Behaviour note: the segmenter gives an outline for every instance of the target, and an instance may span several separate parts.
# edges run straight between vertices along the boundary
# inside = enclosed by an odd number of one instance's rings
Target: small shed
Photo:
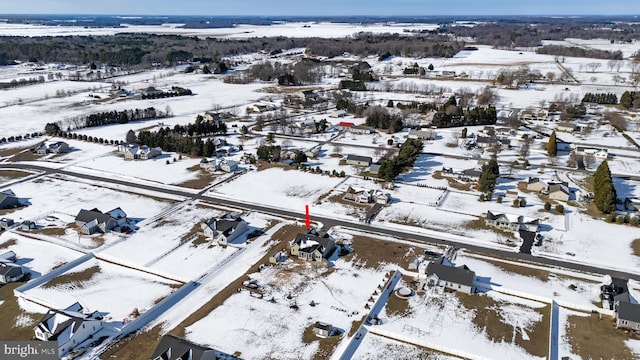
[[[36,228],[36,223],[33,221],[28,220],[21,223],[21,230],[28,231]]]

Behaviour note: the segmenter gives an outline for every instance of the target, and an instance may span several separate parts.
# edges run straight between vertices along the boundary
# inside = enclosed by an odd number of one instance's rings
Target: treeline
[[[583,98],[581,102],[588,102],[602,104],[617,104],[618,102],[617,96],[613,93],[586,93]]]
[[[358,104],[346,98],[339,98],[336,102],[336,110],[344,110],[353,115],[359,117],[363,115],[368,106],[367,104]]]
[[[91,114],[85,117],[84,122],[84,127],[94,127],[112,124],[125,124],[131,121],[144,120],[158,118],[163,118],[169,115],[165,112],[158,110],[153,107],[150,107],[145,109],[132,109],[120,111],[115,110]]]
[[[171,97],[184,96],[188,96],[192,95],[192,90],[176,86],[172,86],[171,91],[166,92],[162,91],[142,95],[142,99],[154,99]]]
[[[382,161],[378,173],[378,177],[390,181],[394,180],[405,168],[413,166],[414,163],[420,153],[423,145],[421,140],[417,139],[408,139],[401,147],[398,155],[393,158]]]
[[[379,106],[374,106],[376,107],[371,107],[366,111],[367,115],[365,125],[373,127],[379,129],[385,129],[388,133],[393,133],[401,131],[403,127],[402,117],[398,115],[394,114],[390,114],[386,108]]]
[[[542,45],[542,40],[564,40],[570,33],[572,38],[587,39],[608,39],[613,42],[630,42],[640,38],[640,29],[630,22],[613,22],[606,18],[591,17],[558,19],[540,17],[536,18],[526,17],[514,17],[510,18],[493,19],[482,24],[476,24],[470,27],[464,26],[447,27],[436,30],[455,35],[457,37],[469,37],[474,39],[476,43],[490,45],[503,48],[524,47],[534,48]]]
[[[40,76],[37,78],[32,78],[26,79],[22,78],[18,80],[14,79],[12,81],[8,82],[0,82],[0,89],[6,89],[19,87],[24,86],[32,85],[45,82],[45,80],[44,76]]]
[[[14,60],[20,61],[69,63],[80,64],[103,63],[122,66],[147,65],[154,63],[172,64],[198,59],[217,64],[222,57],[263,51],[269,53],[296,48],[307,47],[309,55],[334,57],[348,52],[363,56],[389,53],[395,55],[423,57],[452,57],[462,48],[463,43],[451,42],[446,35],[431,34],[419,37],[403,35],[377,35],[365,34],[347,39],[303,38],[292,38],[281,36],[269,38],[231,39],[200,38],[175,35],[164,35],[123,33],[112,36],[79,36],[27,37],[9,36],[3,37],[0,43],[0,65],[14,64]]]
[[[173,130],[168,127],[162,128],[155,132],[144,130],[139,132],[137,136],[137,143],[154,147],[161,147],[164,151],[173,152],[177,152],[199,156],[211,157],[216,151],[215,143],[209,138],[203,141],[201,137],[191,137],[197,134],[202,134],[209,130],[218,129],[218,131],[209,133],[208,134],[222,133],[226,132],[226,127],[225,123],[213,125],[215,126],[205,124],[214,122],[204,121],[199,125],[190,123],[184,126],[176,125]],[[198,126],[202,126],[197,131]],[[190,133],[194,135],[187,135]]]
[[[580,57],[616,60],[623,60],[623,53],[619,50],[613,52],[605,50],[593,49],[588,49],[570,46],[550,45],[546,45],[536,50],[536,53],[541,54],[561,56]]]
[[[195,123],[189,123],[186,125],[175,125],[172,132],[185,136],[206,136],[218,134],[227,134],[227,125],[222,121],[218,121],[206,120],[202,115],[198,114],[196,117]]]

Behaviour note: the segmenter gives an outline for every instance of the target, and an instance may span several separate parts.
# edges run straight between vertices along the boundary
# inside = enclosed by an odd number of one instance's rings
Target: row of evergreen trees
[[[91,114],[86,116],[84,120],[85,127],[94,127],[112,124],[124,124],[130,121],[153,119],[154,118],[163,118],[168,116],[168,114],[152,107],[142,109],[132,109],[120,111],[115,110]]]
[[[602,104],[617,104],[618,102],[617,96],[613,93],[586,93],[583,98],[581,102],[588,102]]]
[[[188,96],[192,95],[192,91],[189,89],[176,86],[173,86],[171,91],[165,92],[164,91],[155,93],[145,94],[142,95],[142,99],[155,99],[171,97],[184,96]]]
[[[186,125],[175,125],[173,129],[168,127],[162,128],[155,132],[144,130],[139,132],[137,136],[137,143],[154,147],[161,147],[164,151],[185,153],[195,156],[202,156],[209,157],[214,155],[216,151],[216,146],[211,139],[202,140],[201,136],[206,136],[220,134],[226,134],[227,128],[226,124],[221,121],[212,121],[206,120],[200,115],[198,115],[195,123],[190,123]]]
[[[394,180],[405,168],[413,166],[423,146],[422,141],[417,139],[408,139],[401,147],[398,155],[391,159],[384,160],[380,165],[378,173],[378,177],[390,181]]]

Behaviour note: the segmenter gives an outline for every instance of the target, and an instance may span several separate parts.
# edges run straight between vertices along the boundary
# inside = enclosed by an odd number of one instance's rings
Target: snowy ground
[[[179,283],[156,276],[100,260],[94,258],[81,264],[62,274],[61,277],[97,270],[90,278],[51,285],[44,284],[40,286],[26,291],[26,295],[46,300],[49,303],[56,304],[58,308],[64,308],[76,302],[80,302],[88,310],[104,312],[108,321],[120,322],[124,318],[128,318],[135,307],[142,313],[153,306],[156,302],[170,294]],[[135,291],[125,291],[125,289],[135,289]]]
[[[65,247],[42,241],[23,236],[19,233],[3,232],[0,236],[0,254],[9,251],[14,251],[18,258],[17,263],[25,267],[31,274],[32,278],[48,273],[53,269],[59,266],[67,263],[83,255],[82,253]]]
[[[281,266],[270,267],[258,273],[249,276],[265,288],[264,296],[261,300],[250,295],[248,291],[243,291],[230,297],[223,305],[186,330],[187,336],[190,340],[209,345],[229,353],[241,350],[243,358],[255,358],[267,356],[276,356],[282,359],[296,358],[300,355],[308,360],[317,349],[317,341],[305,346],[301,338],[305,329],[317,321],[329,323],[344,332],[349,332],[353,322],[360,320],[366,311],[364,306],[376,287],[383,282],[385,271],[357,268],[350,262],[338,259],[331,271],[306,264],[294,264],[290,262]],[[234,321],[237,313],[251,314],[244,321]],[[295,310],[289,307],[295,302],[300,308]],[[277,338],[281,341],[273,342],[272,338]]]

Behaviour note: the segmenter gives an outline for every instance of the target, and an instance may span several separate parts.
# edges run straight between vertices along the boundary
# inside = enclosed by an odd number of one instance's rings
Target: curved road
[[[576,263],[568,261],[535,256],[455,241],[439,239],[435,237],[415,234],[411,232],[372,226],[367,224],[320,216],[314,216],[315,220],[323,224],[326,229],[336,226],[356,229],[379,234],[405,238],[419,242],[437,245],[448,245],[469,250],[483,255],[494,256],[519,260],[537,264],[554,266],[567,268],[579,271],[606,274],[616,278],[640,280],[640,274],[608,269],[601,267]],[[148,190],[226,205],[233,207],[298,219],[304,219],[305,213],[263,205],[249,204],[245,202],[226,199],[200,193],[193,193],[186,191],[145,184],[141,184],[136,182],[73,172],[61,169],[54,169],[31,164],[9,163],[0,163],[0,168],[12,168],[42,171],[43,175],[54,174],[61,174],[96,181],[110,183]]]

